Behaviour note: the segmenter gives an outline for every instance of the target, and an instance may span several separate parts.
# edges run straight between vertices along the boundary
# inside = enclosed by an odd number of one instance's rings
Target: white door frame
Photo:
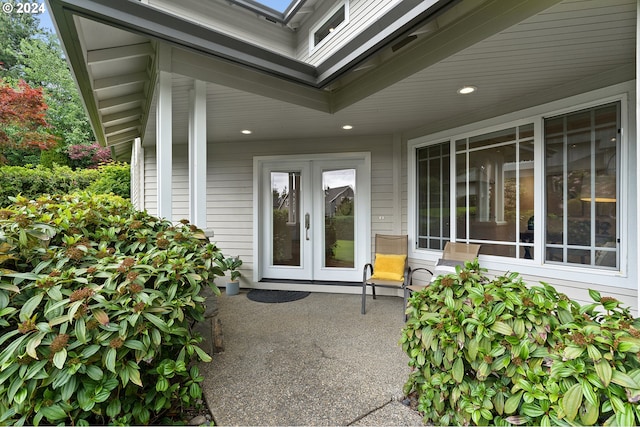
[[[322,275],[324,280],[349,281],[358,281],[361,274],[362,267],[370,255],[371,229],[371,154],[367,152],[352,152],[348,153],[335,153],[304,155],[254,156],[253,167],[253,183],[254,219],[253,223],[254,251],[253,281],[258,283],[264,276],[266,258],[265,254],[264,235],[266,225],[262,216],[264,204],[268,202],[263,195],[271,190],[265,190],[265,184],[269,187],[271,183],[265,183],[263,177],[264,168],[274,164],[282,165],[285,169],[287,164],[308,162],[316,164],[309,178],[316,181],[321,179],[322,171],[320,167],[324,164],[346,165],[352,160],[352,167],[357,168],[356,181],[356,212],[361,214],[360,218],[356,223],[356,241],[361,243],[356,245],[354,257],[354,269],[345,269],[351,271],[341,271],[337,268],[331,268],[336,272],[320,271],[320,255],[315,255],[313,271],[314,275]],[[319,227],[314,227],[312,234],[314,240],[321,238]],[[313,223],[319,223],[320,212],[313,212]],[[350,275],[352,279],[345,279],[345,274]],[[316,199],[313,203],[320,203]]]

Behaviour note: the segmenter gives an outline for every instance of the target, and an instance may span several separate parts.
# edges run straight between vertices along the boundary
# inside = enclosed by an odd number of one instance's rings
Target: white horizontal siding
[[[172,188],[172,216],[171,220],[176,221],[189,218],[189,201],[188,162],[188,153],[185,145],[174,146],[173,155]],[[156,155],[155,147],[147,147],[144,151],[144,159],[145,163],[144,172],[145,185],[144,194],[144,208],[152,215],[157,215],[157,178]]]

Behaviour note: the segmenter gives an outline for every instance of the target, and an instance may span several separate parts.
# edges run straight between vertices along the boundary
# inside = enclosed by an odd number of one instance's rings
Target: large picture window
[[[545,194],[546,200],[545,261],[549,263],[562,263],[615,269],[619,268],[618,240],[619,228],[619,183],[618,170],[619,155],[620,103],[616,103],[564,115],[544,119],[545,145]]]
[[[442,250],[448,240],[481,244],[480,254],[526,260],[537,260],[535,264],[579,266],[603,270],[621,271],[622,256],[620,252],[621,216],[620,194],[621,128],[622,102],[617,101],[566,113],[546,116],[540,115],[482,132],[472,132],[457,136],[453,133],[442,142],[415,147],[415,249]]]

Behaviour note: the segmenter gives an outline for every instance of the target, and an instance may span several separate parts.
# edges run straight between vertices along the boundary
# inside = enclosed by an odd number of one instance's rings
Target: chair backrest
[[[389,235],[375,234],[375,253],[385,254],[402,255],[408,255],[408,235]]]
[[[446,260],[463,261],[472,261],[479,256],[478,255],[480,248],[481,244],[470,244],[458,242],[447,242],[445,246],[443,254],[442,259]]]

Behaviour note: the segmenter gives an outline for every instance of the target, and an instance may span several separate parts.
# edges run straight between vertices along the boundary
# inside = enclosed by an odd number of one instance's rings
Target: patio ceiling
[[[530,1],[494,0],[484,2],[472,11],[465,0],[444,14],[448,24],[434,29],[434,20],[415,31],[418,39],[400,49],[393,48],[407,33],[350,66],[347,72],[319,87],[241,65],[231,64],[201,52],[185,51],[187,55],[217,64],[228,70],[226,75],[211,73],[207,88],[208,140],[237,142],[401,133],[407,138],[487,118],[578,93],[635,78],[636,0]],[[100,141],[114,147],[117,154],[126,159],[132,139],[145,133],[145,144],[154,144],[155,114],[152,101],[158,35],[152,31],[145,32],[113,28],[104,23],[107,12],[94,7],[90,17],[79,5],[82,1],[69,2],[50,0],[54,17]],[[174,141],[187,141],[188,90],[192,85],[190,63],[181,67],[174,65],[173,89]],[[475,85],[478,91],[465,97],[455,92],[464,85]],[[354,128],[347,132],[340,127],[348,123]],[[252,135],[240,134],[242,129],[252,129]],[[68,49],[78,44],[82,50]],[[234,81],[240,74],[245,81]]]

